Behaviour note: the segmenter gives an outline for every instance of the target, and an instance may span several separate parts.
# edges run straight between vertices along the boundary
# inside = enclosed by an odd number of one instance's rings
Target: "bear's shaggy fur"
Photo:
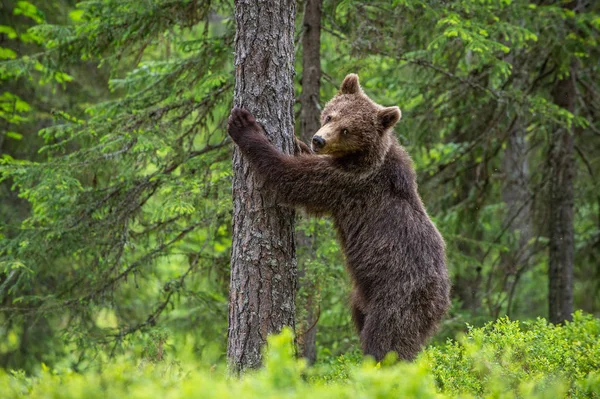
[[[366,96],[360,87],[357,75],[349,74],[343,82],[340,91],[325,107],[322,113],[322,127],[313,137],[312,148],[316,154],[306,154],[306,146],[295,156],[284,155],[270,144],[261,127],[249,112],[238,108],[233,108],[228,125],[229,133],[266,187],[272,190],[279,201],[292,206],[303,207],[314,214],[329,214],[333,218],[354,285],[352,296],[353,319],[359,332],[364,353],[380,361],[388,352],[395,351],[401,359],[411,360],[416,356],[427,338],[431,336],[448,307],[450,286],[445,260],[445,247],[443,239],[428,216],[417,191],[416,177],[408,154],[395,138],[391,130],[401,116],[399,107],[381,107]]]

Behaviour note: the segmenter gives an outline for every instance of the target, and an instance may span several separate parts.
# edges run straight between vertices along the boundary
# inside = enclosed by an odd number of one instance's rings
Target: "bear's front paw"
[[[231,137],[236,144],[242,136],[246,134],[256,133],[260,132],[260,127],[251,113],[247,110],[236,107],[234,107],[228,120],[228,132]]]

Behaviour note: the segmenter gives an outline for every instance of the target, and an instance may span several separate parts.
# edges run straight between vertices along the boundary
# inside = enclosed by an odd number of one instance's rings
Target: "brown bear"
[[[357,75],[351,74],[345,78],[337,95],[326,104],[321,116],[322,126],[312,139],[313,154],[306,154],[307,146],[299,144],[303,150],[296,156],[285,155],[270,144],[261,127],[247,110],[233,108],[228,124],[228,132],[253,167],[257,176],[281,203],[302,208],[317,214],[329,214],[333,219],[354,285],[352,296],[353,317],[360,336],[363,352],[379,361],[389,352],[396,352],[400,359],[411,360],[417,355],[425,341],[430,337],[449,306],[450,285],[445,260],[445,245],[442,237],[428,216],[418,193],[415,173],[409,156],[393,135],[392,129],[402,116],[399,107],[382,107],[371,100],[361,89]]]

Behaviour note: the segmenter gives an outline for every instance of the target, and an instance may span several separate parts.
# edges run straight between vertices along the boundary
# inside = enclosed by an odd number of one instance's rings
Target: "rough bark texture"
[[[312,137],[320,127],[320,79],[321,75],[320,60],[320,37],[322,0],[306,0],[303,23],[303,60],[301,110],[300,120],[301,130],[300,135],[303,141],[309,144]],[[300,283],[307,295],[306,299],[300,304],[304,307],[306,317],[300,322],[298,338],[299,353],[311,363],[316,362],[316,338],[317,328],[316,323],[318,315],[318,302],[314,296],[316,289],[314,282],[307,273],[304,267],[300,264]],[[298,245],[310,246],[310,240],[300,232],[298,236]]]
[[[575,174],[574,141],[573,129],[566,129],[561,127],[555,130],[552,135],[552,141],[549,155],[550,173],[550,217],[549,226],[550,230],[549,257],[549,318],[552,323],[561,323],[567,320],[572,320],[573,304],[574,231],[574,182]],[[554,89],[553,95],[555,104],[573,113],[575,109],[575,68],[572,66],[570,76],[558,81]]]
[[[261,192],[255,180],[251,169],[236,147],[233,159],[233,233],[229,309],[228,357],[231,371],[236,373],[248,368],[255,368],[261,365],[261,349],[270,333],[279,331],[284,325],[294,327],[295,308],[294,297],[297,277],[293,229],[294,213],[293,209],[277,206],[269,192]],[[294,149],[293,107],[294,43],[295,2],[291,0],[246,1],[238,0],[234,3],[237,28],[235,46],[235,70],[236,78],[234,104],[252,112],[264,127],[271,143],[286,153],[292,153]]]

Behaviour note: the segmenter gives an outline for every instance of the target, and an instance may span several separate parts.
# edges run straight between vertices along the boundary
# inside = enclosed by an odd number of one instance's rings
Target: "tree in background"
[[[574,283],[573,279],[574,263],[574,203],[575,155],[574,151],[575,133],[572,122],[565,126],[560,126],[552,132],[548,157],[550,180],[549,199],[549,320],[553,323],[560,323],[572,320]],[[557,79],[553,92],[554,103],[571,114],[575,114],[576,90],[576,70],[573,65],[565,72],[565,76]]]
[[[84,115],[85,103],[105,99],[108,94],[107,88],[97,83],[106,77],[106,70],[90,62],[80,62],[67,73],[56,71],[39,61],[39,54],[44,51],[43,37],[31,28],[41,23],[64,24],[70,22],[69,12],[76,2],[58,0],[45,2],[36,8],[26,1],[3,1],[0,7],[0,78],[2,87],[0,97],[0,163],[24,159],[42,163],[46,158],[46,154],[38,151],[44,143],[44,138],[37,134],[69,114],[81,119]],[[0,315],[3,332],[12,334],[18,345],[11,345],[0,352],[0,365],[6,367],[25,367],[32,364],[32,359],[43,353],[51,354],[57,350],[61,343],[53,333],[53,326],[47,319],[38,317],[34,312],[22,315],[20,322],[10,317],[4,318]],[[12,180],[8,179],[0,184],[0,255],[7,240],[18,235],[20,222],[28,217],[31,210],[28,201],[24,200],[17,190],[11,190]],[[0,272],[0,304],[12,310],[10,302],[19,283],[23,281],[24,264],[0,261],[0,271],[5,271],[4,278]],[[39,278],[38,284],[52,284],[47,279]],[[36,288],[29,288],[24,293],[31,294]],[[85,86],[81,81],[90,82]]]
[[[233,60],[228,50],[233,42],[233,26],[218,15],[232,12],[228,2],[154,1],[141,3],[134,1],[81,2],[61,24],[46,23],[41,9],[23,0],[11,12],[39,17],[36,26],[27,32],[46,46],[45,52],[25,53],[2,64],[2,78],[38,79],[62,97],[67,95],[64,82],[65,70],[86,88],[91,82],[110,89],[111,94],[102,100],[72,98],[86,113],[68,113],[61,103],[49,102],[50,120],[39,133],[43,143],[37,158],[15,160],[4,155],[0,175],[29,207],[27,214],[2,226],[3,236],[0,251],[1,334],[11,343],[4,353],[27,353],[13,367],[26,368],[61,362],[76,370],[93,365],[100,349],[112,354],[133,343],[143,344],[159,321],[170,330],[189,331],[195,338],[194,350],[200,353],[216,353],[212,346],[225,348],[229,252],[231,239],[230,204],[231,167],[224,122],[231,108]],[[95,66],[102,64],[108,73],[93,78],[72,73],[83,60]],[[37,350],[30,342],[52,342],[52,350]]]
[[[163,360],[188,353],[208,365],[225,364],[232,237],[232,151],[225,130],[234,92],[234,3],[229,1],[169,0],[53,1],[3,1],[0,26],[1,129],[0,136],[0,361],[30,371],[44,364],[80,370],[98,365],[108,356],[157,346]],[[600,313],[600,204],[598,175],[600,171],[599,2],[578,1],[572,11],[557,2],[456,1],[446,2],[327,0],[322,5],[320,98],[331,98],[347,72],[360,72],[365,88],[376,102],[400,105],[404,116],[396,132],[414,160],[424,201],[446,240],[451,272],[455,281],[454,306],[437,338],[441,339],[504,314],[523,320],[547,315],[549,304],[549,268],[554,259],[551,232],[553,209],[550,202],[564,194],[573,198],[573,307]],[[332,354],[352,354],[358,347],[347,304],[348,280],[329,219],[303,219],[299,225],[311,243],[298,246],[298,262],[317,285],[320,308],[316,347],[320,361],[330,362]],[[561,162],[570,159],[575,172],[571,188],[551,189],[553,172],[561,182]],[[557,95],[561,80],[574,85],[574,97],[563,107]],[[303,23],[296,24],[297,50],[304,32]],[[572,224],[554,221],[566,230]],[[305,317],[298,313],[298,331]],[[573,148],[561,145],[573,138]]]
[[[320,115],[321,111],[320,100],[321,60],[320,50],[321,46],[321,28],[322,0],[306,0],[304,7],[304,13],[302,27],[302,91],[300,99],[301,106],[300,115],[300,138],[309,146],[313,136],[320,127]],[[318,239],[314,233],[311,238],[301,229],[297,234],[298,247],[309,250],[305,258],[299,263],[299,284],[298,307],[303,317],[297,325],[297,337],[300,355],[314,363],[317,357],[316,343],[317,333],[317,326],[320,310],[319,289],[315,273],[310,269],[308,257],[315,257],[313,240]]]
[[[233,234],[229,304],[228,359],[233,372],[260,366],[263,348],[268,334],[280,331],[283,326],[295,326],[295,293],[297,281],[296,259],[294,237],[294,210],[279,205],[266,193],[261,192],[247,163],[236,148],[233,161],[234,174],[233,185]],[[271,1],[259,2],[236,1],[235,12],[236,24],[235,55],[235,85],[234,104],[250,111],[264,127],[270,141],[285,153],[293,153],[295,148],[293,122],[294,84],[294,39],[295,1]]]

